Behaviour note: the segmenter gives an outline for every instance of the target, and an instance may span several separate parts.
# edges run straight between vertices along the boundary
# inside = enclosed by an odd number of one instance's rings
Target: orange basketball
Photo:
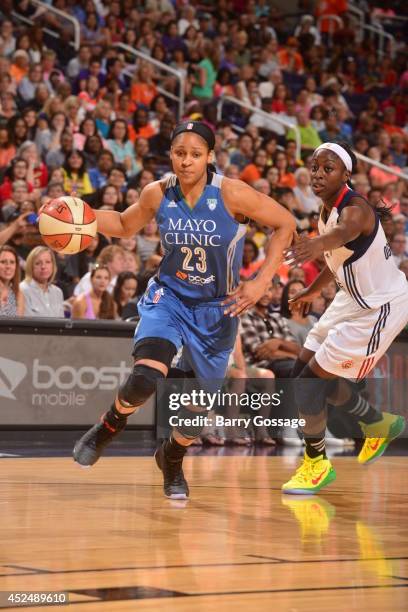
[[[97,223],[95,214],[91,207],[85,202],[79,198],[69,196],[65,196],[51,201],[42,208],[39,218],[39,230],[42,236],[43,241],[53,250],[61,253],[70,254],[75,254],[87,248],[90,244],[97,231]]]

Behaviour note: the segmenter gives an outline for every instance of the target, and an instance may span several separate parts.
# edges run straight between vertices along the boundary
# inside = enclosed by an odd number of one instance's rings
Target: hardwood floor
[[[0,534],[1,538],[0,591],[68,591],[72,609],[79,612],[156,611],[162,607],[169,611],[251,611],[257,610],[330,612],[340,610],[400,611],[408,609],[408,551],[407,504],[408,500],[407,457],[385,457],[367,469],[357,465],[355,458],[333,458],[339,478],[319,496],[301,498],[281,495],[280,486],[292,472],[298,459],[290,457],[187,457],[185,473],[191,487],[191,499],[187,502],[165,500],[162,494],[161,477],[151,457],[104,458],[90,470],[81,470],[69,458],[4,458],[0,463]],[[7,609],[3,596],[0,608]]]

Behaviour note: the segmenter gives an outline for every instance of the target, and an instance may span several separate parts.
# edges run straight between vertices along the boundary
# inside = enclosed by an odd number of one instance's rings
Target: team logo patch
[[[187,278],[187,274],[179,270],[176,273],[176,277],[177,277],[182,280],[186,280]]]
[[[208,198],[207,200],[207,204],[210,211],[212,211],[216,208],[217,204],[217,199],[213,198]]]
[[[341,367],[344,369],[348,369],[352,367],[353,367],[354,364],[352,360],[346,360],[341,363]]]
[[[154,304],[158,303],[163,294],[163,288],[159,288],[159,289],[155,291],[153,298],[153,300],[152,300]]]

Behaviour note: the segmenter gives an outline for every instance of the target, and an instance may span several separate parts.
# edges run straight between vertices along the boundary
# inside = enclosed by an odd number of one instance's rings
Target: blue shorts
[[[224,315],[225,306],[221,306],[222,299],[198,303],[180,299],[172,290],[152,280],[138,304],[138,310],[141,318],[135,332],[135,342],[148,337],[156,337],[167,340],[173,343],[178,351],[183,346],[182,354],[178,366],[185,371],[192,370],[197,378],[208,379],[224,379],[230,354],[234,346],[238,327],[238,318]]]

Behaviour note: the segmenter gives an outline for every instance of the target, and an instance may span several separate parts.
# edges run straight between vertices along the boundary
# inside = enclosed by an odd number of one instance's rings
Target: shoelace
[[[313,473],[313,464],[310,462],[305,462],[296,470],[296,474],[297,478],[302,477],[303,480],[307,480],[308,476],[312,475]]]

